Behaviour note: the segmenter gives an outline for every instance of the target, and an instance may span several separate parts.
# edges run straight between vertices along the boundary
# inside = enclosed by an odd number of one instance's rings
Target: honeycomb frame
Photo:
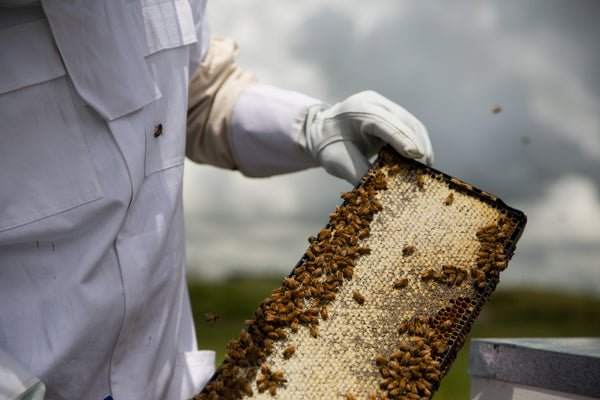
[[[203,390],[194,399],[369,399],[430,399],[454,361],[482,307],[498,284],[500,272],[506,268],[526,223],[526,217],[522,212],[509,207],[498,198],[416,161],[405,159],[386,146],[380,152],[372,167],[353,191],[342,194],[343,203],[335,209],[325,227],[317,235],[309,237],[309,246],[289,275],[257,309],[254,320],[246,321],[247,328],[241,332],[240,337],[229,342],[225,359]]]

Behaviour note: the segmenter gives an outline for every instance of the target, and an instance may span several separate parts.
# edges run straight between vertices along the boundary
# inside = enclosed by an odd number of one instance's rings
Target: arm
[[[260,84],[255,77],[236,66],[234,62],[238,49],[232,41],[213,40],[207,55],[191,84],[188,111],[188,137],[186,153],[192,160],[232,169],[238,169],[247,176],[266,176],[322,166],[331,174],[356,184],[370,165],[368,158],[374,155],[387,142],[405,157],[421,159],[429,164],[433,163],[433,153],[426,129],[412,114],[384,97],[372,91],[361,92],[333,106],[326,105],[315,99],[300,93]]]

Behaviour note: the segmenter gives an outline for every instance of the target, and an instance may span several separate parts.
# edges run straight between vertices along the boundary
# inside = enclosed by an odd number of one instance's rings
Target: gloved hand
[[[369,158],[376,154],[385,144],[389,144],[404,157],[415,159],[421,159],[430,166],[433,162],[433,152],[427,131],[423,124],[402,107],[373,91],[365,91],[356,94],[332,106],[320,104],[314,105],[309,108],[304,126],[298,139],[299,144],[314,161],[332,175],[342,178],[355,185],[359,182],[370,166]]]

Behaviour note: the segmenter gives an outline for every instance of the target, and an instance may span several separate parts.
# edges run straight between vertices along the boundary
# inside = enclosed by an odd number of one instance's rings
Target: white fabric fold
[[[51,27],[54,38],[70,77],[79,95],[87,103],[105,118],[112,120],[139,109],[161,96],[160,91],[154,83],[151,72],[144,58],[144,49],[140,47],[126,9],[121,1],[85,1],[81,2],[46,0],[42,0],[43,8]],[[126,71],[135,71],[135,73],[123,73]]]

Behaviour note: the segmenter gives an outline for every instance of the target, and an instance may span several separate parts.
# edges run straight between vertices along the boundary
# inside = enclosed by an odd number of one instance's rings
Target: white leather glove
[[[434,156],[427,130],[422,123],[402,107],[373,91],[365,91],[356,94],[332,106],[320,104],[312,106],[308,109],[306,121],[298,139],[299,144],[314,161],[332,175],[342,178],[355,185],[359,182],[370,166],[369,158],[375,155],[385,144],[390,144],[400,155],[413,159],[420,159],[429,165],[433,163]]]

